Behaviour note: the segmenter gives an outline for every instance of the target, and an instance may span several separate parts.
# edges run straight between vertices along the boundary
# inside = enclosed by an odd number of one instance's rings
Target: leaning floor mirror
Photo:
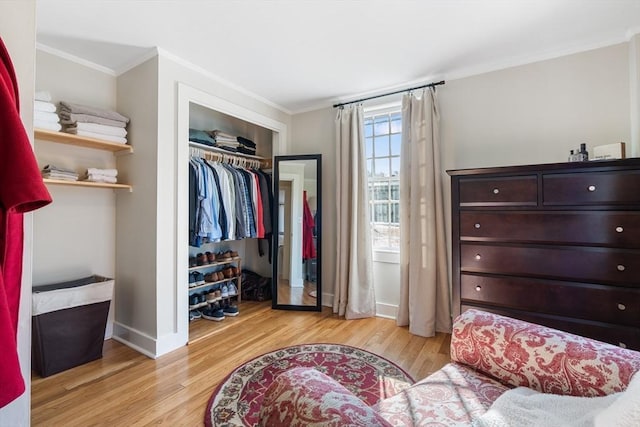
[[[273,221],[274,227],[273,293],[272,307],[278,309],[317,311],[321,310],[321,174],[321,155],[317,154],[278,156],[274,157],[274,186]]]

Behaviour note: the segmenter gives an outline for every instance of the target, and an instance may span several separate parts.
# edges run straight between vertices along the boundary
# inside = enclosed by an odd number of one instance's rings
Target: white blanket
[[[542,427],[546,426],[561,427],[640,427],[640,375],[635,375],[625,392],[599,397],[583,397],[565,396],[541,393],[524,387],[520,387],[507,391],[496,400],[487,412],[474,422],[474,426],[481,427]]]

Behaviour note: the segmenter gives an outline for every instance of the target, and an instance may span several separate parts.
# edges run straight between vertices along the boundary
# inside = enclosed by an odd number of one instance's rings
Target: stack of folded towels
[[[83,180],[87,181],[105,183],[117,183],[117,176],[118,172],[117,169],[108,169],[88,168]]]
[[[128,118],[114,111],[62,101],[60,104],[59,114],[64,132],[118,143],[127,144],[126,136],[127,132],[125,128],[129,121]]]
[[[237,151],[240,153],[251,155],[255,155],[256,151],[256,144],[252,141],[246,138],[239,136],[238,135],[237,140],[239,144]]]
[[[216,146],[227,151],[233,152],[237,152],[240,144],[235,136],[229,134],[219,130],[215,130],[207,132],[214,138]]]
[[[71,181],[77,181],[79,176],[74,170],[63,168],[53,165],[46,165],[41,172],[43,178],[54,179],[58,180]]]
[[[56,131],[60,131],[62,127],[59,122],[59,118],[56,112],[56,106],[51,101],[51,96],[49,92],[45,91],[38,91],[35,93],[34,110],[34,128]]]

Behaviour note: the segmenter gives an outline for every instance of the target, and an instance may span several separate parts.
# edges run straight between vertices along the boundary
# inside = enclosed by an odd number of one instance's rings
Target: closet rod
[[[237,156],[230,154],[212,151],[210,151],[196,147],[190,147],[190,152],[191,156],[195,156],[209,160],[217,161],[234,165],[248,166],[257,168],[261,168],[264,165],[269,167],[269,162],[265,161],[264,162],[258,159],[253,159]]]
[[[434,87],[440,85],[444,85],[445,81],[443,80],[441,81],[427,84],[410,88],[400,90],[392,92],[382,94],[368,97],[352,101],[342,103],[334,104],[333,107],[334,108],[342,107],[346,105],[363,102],[369,100],[387,96],[420,89],[430,87]]]

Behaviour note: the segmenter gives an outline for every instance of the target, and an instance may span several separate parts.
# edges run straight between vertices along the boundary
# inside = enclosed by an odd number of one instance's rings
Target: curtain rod
[[[350,104],[363,102],[369,100],[401,93],[411,91],[428,87],[434,87],[440,85],[444,85],[445,81],[443,80],[441,81],[427,84],[410,88],[400,90],[388,93],[386,93],[369,97],[347,102],[335,104],[334,103],[333,108],[341,107],[345,105],[349,105]]]

